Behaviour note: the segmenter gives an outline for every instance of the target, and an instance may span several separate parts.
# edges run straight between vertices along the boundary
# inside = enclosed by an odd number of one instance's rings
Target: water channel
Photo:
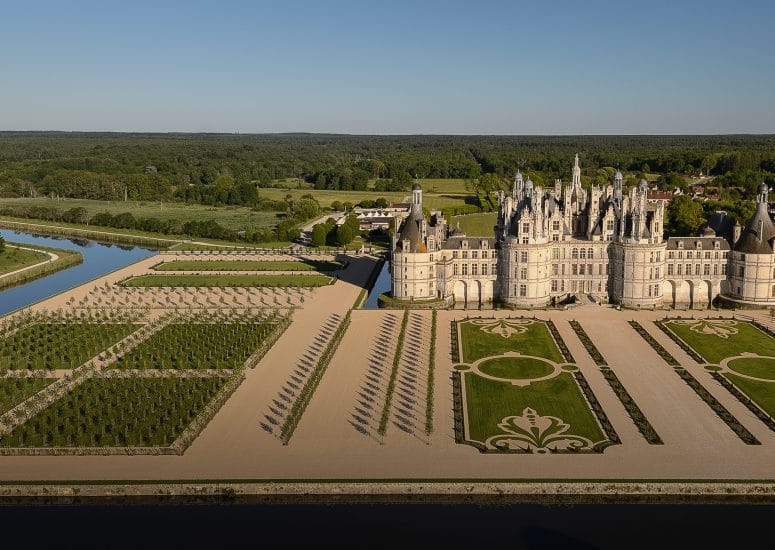
[[[21,285],[0,291],[0,315],[3,315],[74,287],[157,253],[159,251],[130,245],[103,244],[92,240],[54,236],[43,236],[3,229],[0,229],[0,234],[7,242],[46,246],[77,251],[83,255],[83,263]]]

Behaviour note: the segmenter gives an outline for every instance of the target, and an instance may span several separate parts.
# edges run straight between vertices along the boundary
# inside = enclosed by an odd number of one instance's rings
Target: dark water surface
[[[0,291],[0,316],[61,292],[152,255],[158,251],[129,245],[103,244],[91,240],[61,237],[41,236],[4,229],[0,229],[0,235],[7,241],[28,244],[33,244],[78,251],[83,255],[83,263],[19,286]]]
[[[363,306],[364,309],[378,309],[378,299],[381,293],[388,292],[391,290],[391,279],[389,269],[390,261],[385,261],[378,276],[375,281],[374,285],[369,294]]]
[[[0,508],[3,547],[13,543],[15,548],[37,547],[62,548],[231,548],[324,547],[390,548],[397,550],[420,548],[565,548],[703,548],[771,548],[775,507],[763,505],[650,505],[636,504],[549,506],[523,504],[497,506],[416,504],[317,505],[267,505],[107,506]]]

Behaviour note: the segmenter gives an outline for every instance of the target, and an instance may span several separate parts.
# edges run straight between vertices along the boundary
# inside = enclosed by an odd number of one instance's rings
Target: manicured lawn
[[[5,251],[0,252],[0,275],[48,260],[49,256],[42,252],[21,249],[13,247],[6,243]]]
[[[469,423],[470,439],[483,442],[490,437],[505,433],[497,426],[505,416],[521,416],[525,408],[530,407],[542,416],[556,416],[571,426],[567,433],[586,437],[594,443],[604,440],[605,438],[572,375],[568,373],[562,373],[555,377],[546,381],[534,382],[524,387],[515,386],[507,382],[499,382],[483,378],[471,372],[466,372],[465,377],[467,408]]]
[[[124,286],[133,287],[318,287],[330,284],[332,279],[326,276],[318,275],[144,275],[131,278],[120,283]]]
[[[724,376],[734,384],[744,393],[772,417],[775,418],[775,383],[755,381],[730,373],[724,373]]]
[[[775,380],[775,359],[757,358],[743,358],[733,360],[728,363],[728,367],[738,373],[758,378],[771,380]],[[775,392],[775,386],[771,389]]]
[[[700,333],[683,324],[670,321],[666,323],[669,328],[710,363],[719,363],[722,359],[738,355],[744,352],[754,352],[760,355],[775,356],[775,340],[765,334],[753,326],[745,322],[739,321],[732,327],[738,331],[736,334],[728,334],[728,338],[722,338],[715,334],[706,334]]]
[[[550,364],[533,358],[505,357],[498,357],[479,364],[478,368],[481,372],[495,377],[507,379],[524,379],[539,378],[551,374],[554,370]]]
[[[163,378],[91,379],[78,386],[35,416],[0,439],[0,445],[7,447],[88,446],[158,446],[171,444],[227,381],[224,377],[205,378]]]
[[[507,351],[515,351],[521,354],[545,358],[561,364],[564,360],[545,324],[539,321],[527,325],[527,332],[513,334],[506,338],[500,335],[483,331],[481,326],[466,322],[459,323],[464,362],[472,362],[485,357],[499,355]]]
[[[249,260],[185,260],[165,262],[153,267],[157,271],[321,271],[325,272],[343,269],[343,264],[338,262],[306,260],[296,261],[271,261]]]
[[[481,213],[477,214],[472,214],[450,217],[450,227],[454,228],[459,224],[462,231],[468,236],[494,237],[494,227],[497,222],[497,213]]]
[[[410,191],[401,192],[351,191],[300,189],[263,188],[259,190],[259,196],[275,200],[283,200],[288,195],[297,200],[306,194],[311,194],[324,207],[329,207],[333,201],[346,202],[356,204],[366,199],[373,200],[381,197],[390,202],[402,202],[410,195]],[[439,194],[428,192],[423,192],[423,206],[430,209],[439,209],[450,206],[460,206],[465,204],[466,195],[443,194],[451,191],[442,189],[441,184],[435,184],[439,190]],[[452,186],[459,189],[459,183]]]
[[[52,383],[55,379],[45,378],[4,378],[0,379],[0,414],[3,414],[26,399]]]
[[[139,325],[126,323],[97,323],[68,322],[64,323],[38,323],[21,329],[10,336],[0,340],[0,369],[71,369],[77,367],[139,328]]]

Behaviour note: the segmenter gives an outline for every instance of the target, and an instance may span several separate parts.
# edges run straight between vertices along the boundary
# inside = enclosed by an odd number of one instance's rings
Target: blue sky
[[[521,134],[688,133],[775,133],[775,37],[775,2],[729,1],[503,1],[371,0],[351,1],[79,1],[0,1],[0,130],[58,130],[391,133]]]

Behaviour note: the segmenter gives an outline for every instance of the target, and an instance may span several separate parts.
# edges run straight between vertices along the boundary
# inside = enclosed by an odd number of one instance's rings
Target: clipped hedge
[[[431,331],[430,346],[428,362],[427,388],[426,401],[426,412],[425,433],[428,437],[433,431],[433,412],[434,408],[433,397],[435,374],[435,352],[436,340],[437,318],[437,311],[432,311]]]
[[[386,392],[385,402],[383,408],[378,429],[378,433],[382,436],[386,433],[392,399],[395,387],[403,345],[405,338],[406,329],[408,322],[409,312],[407,309],[404,313],[397,343],[395,351],[389,380]]]

